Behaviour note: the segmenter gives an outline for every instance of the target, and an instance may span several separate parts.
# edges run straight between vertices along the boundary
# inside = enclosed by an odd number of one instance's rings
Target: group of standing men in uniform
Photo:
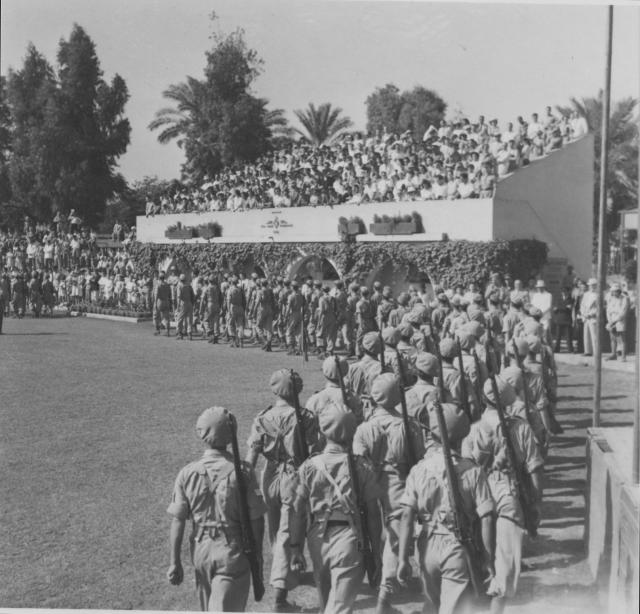
[[[261,560],[265,513],[272,556],[270,575],[275,611],[298,611],[289,598],[306,566],[304,547],[308,549],[322,612],[351,612],[365,576],[377,593],[376,614],[388,613],[412,574],[411,560],[416,562],[427,602],[439,614],[472,611],[479,600],[489,600],[491,611],[499,614],[517,590],[526,534],[535,535],[540,518],[543,466],[553,434],[562,431],[555,417],[557,373],[538,312],[515,299],[505,314],[497,293],[471,296],[468,303],[438,292],[435,301],[425,303],[418,293],[402,295],[395,302],[388,289],[348,287],[354,318],[346,327],[345,349],[360,359],[350,362],[321,343],[326,329],[319,318],[322,364],[327,385],[300,404],[303,382],[297,373],[283,368],[273,373],[269,385],[277,400],[257,415],[252,424],[242,482],[248,486],[250,522],[241,520],[234,493],[239,488],[226,447],[229,420],[206,419],[227,410],[211,408],[198,420],[198,431],[208,447],[203,458],[182,470],[176,482],[169,512],[173,517],[170,580],[174,585],[183,579],[179,553],[186,519],[193,519],[192,544],[197,587],[203,609],[240,610],[246,608],[251,576],[261,586],[252,557]],[[294,286],[288,294],[287,307],[297,308],[300,294]],[[265,462],[259,482],[254,471],[260,457]],[[343,288],[337,283],[333,301]]]

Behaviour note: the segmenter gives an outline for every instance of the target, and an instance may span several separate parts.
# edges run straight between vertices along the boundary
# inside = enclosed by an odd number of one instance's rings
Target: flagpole
[[[605,250],[606,236],[605,219],[607,192],[607,180],[609,133],[610,96],[612,48],[613,8],[611,4],[608,8],[607,43],[605,78],[605,85],[603,95],[602,130],[600,166],[600,180],[598,230],[597,279],[598,284],[597,289],[598,298],[594,355],[594,393],[592,426],[600,427],[600,411],[602,380],[602,337],[601,332],[604,321],[604,292],[606,288],[606,273]]]

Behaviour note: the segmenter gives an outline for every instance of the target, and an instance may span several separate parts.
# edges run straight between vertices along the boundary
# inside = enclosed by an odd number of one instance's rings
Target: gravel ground
[[[217,403],[229,407],[239,418],[241,447],[246,442],[252,417],[273,401],[267,383],[273,369],[295,367],[306,381],[302,401],[323,385],[318,361],[312,357],[307,365],[278,351],[266,356],[258,349],[242,350],[153,336],[151,324],[134,325],[76,318],[48,320],[5,320],[4,335],[0,336],[0,378],[2,394],[0,408],[0,455],[3,478],[0,482],[0,578],[0,607],[28,607],[179,610],[197,609],[192,569],[184,552],[186,579],[181,587],[171,587],[164,579],[167,562],[169,517],[165,513],[175,476],[182,466],[200,454],[193,427],[200,410]],[[519,593],[507,611],[527,614],[553,608],[553,612],[600,612],[599,596],[589,577],[583,542],[585,503],[585,434],[590,422],[592,372],[583,366],[561,366],[559,418],[566,432],[555,439],[548,458],[543,518],[539,539],[526,545],[527,570],[523,573]],[[633,375],[606,370],[603,379],[603,426],[631,424]],[[292,598],[311,612],[317,604],[315,589],[305,584],[294,591]],[[422,602],[417,589],[398,599],[398,612],[420,612]],[[373,612],[375,597],[364,588],[356,604],[358,612]],[[273,598],[270,588],[261,604],[249,604],[252,611],[268,611]],[[266,569],[271,558],[265,547]]]

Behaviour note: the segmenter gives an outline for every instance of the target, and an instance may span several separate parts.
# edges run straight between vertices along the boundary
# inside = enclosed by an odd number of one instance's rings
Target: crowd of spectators
[[[366,136],[360,133],[348,133],[333,145],[316,147],[300,142],[262,157],[252,164],[227,168],[197,188],[175,187],[155,202],[147,201],[146,216],[173,213],[219,211],[241,211],[253,209],[405,201],[492,197],[497,180],[585,135],[588,131],[586,120],[574,112],[569,116],[557,116],[549,106],[541,119],[535,112],[528,123],[522,116],[500,128],[497,118],[487,121],[481,115],[475,124],[466,117],[427,128],[421,141],[414,139],[409,132],[400,135],[384,133]]]

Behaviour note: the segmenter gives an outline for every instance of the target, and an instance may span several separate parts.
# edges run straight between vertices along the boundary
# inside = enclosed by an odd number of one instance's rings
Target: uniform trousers
[[[423,532],[418,539],[418,546],[419,560],[425,593],[433,605],[434,610],[440,614],[455,614],[471,611],[470,576],[463,548],[455,537],[451,534],[431,534],[427,539],[427,533]]]
[[[232,305],[228,314],[228,332],[231,337],[235,338],[238,342],[244,338],[245,313],[243,307],[238,305]]]
[[[496,522],[495,551],[495,575],[487,591],[490,596],[513,597],[516,592],[520,574],[522,555],[522,549],[524,530],[513,521],[499,515]]]
[[[273,335],[273,313],[265,311],[259,311],[257,319],[257,331],[259,336],[263,337],[266,343],[270,345]]]
[[[317,348],[324,348],[326,352],[333,352],[335,348],[335,344],[337,335],[337,328],[335,323],[319,326],[317,330]]]
[[[286,342],[290,345],[288,346],[294,347],[298,345],[300,336],[302,333],[302,322],[300,318],[290,318],[287,324],[286,329]]]
[[[295,480],[295,472],[285,465],[267,461],[262,476],[262,486],[263,497],[267,507],[267,524],[272,553],[272,564],[270,578],[271,585],[277,589],[292,590],[298,583],[298,576],[290,567],[290,516],[292,508]]]
[[[208,302],[206,310],[206,320],[207,330],[208,334],[214,337],[218,337],[220,332],[219,328],[220,314],[220,310],[219,306]]]
[[[169,326],[170,322],[170,311],[168,307],[163,303],[157,300],[153,314],[153,318],[154,324],[157,330],[160,330],[162,323],[165,322],[167,327]]]
[[[183,304],[178,308],[177,323],[177,330],[179,335],[188,334],[192,334],[193,322],[193,305],[189,304]]]
[[[250,587],[250,569],[248,560],[242,550],[240,541],[232,541],[229,545],[223,533],[215,538],[205,535],[201,541],[192,543],[192,558],[196,575],[196,587],[202,611],[212,611],[241,612],[245,611]]]
[[[313,566],[315,583],[320,597],[320,610],[329,614],[350,614],[352,610],[360,586],[364,578],[364,568],[362,556],[358,548],[358,541],[354,529],[350,526],[327,526],[323,532],[323,525],[315,522],[308,531],[307,539],[309,551]]]

